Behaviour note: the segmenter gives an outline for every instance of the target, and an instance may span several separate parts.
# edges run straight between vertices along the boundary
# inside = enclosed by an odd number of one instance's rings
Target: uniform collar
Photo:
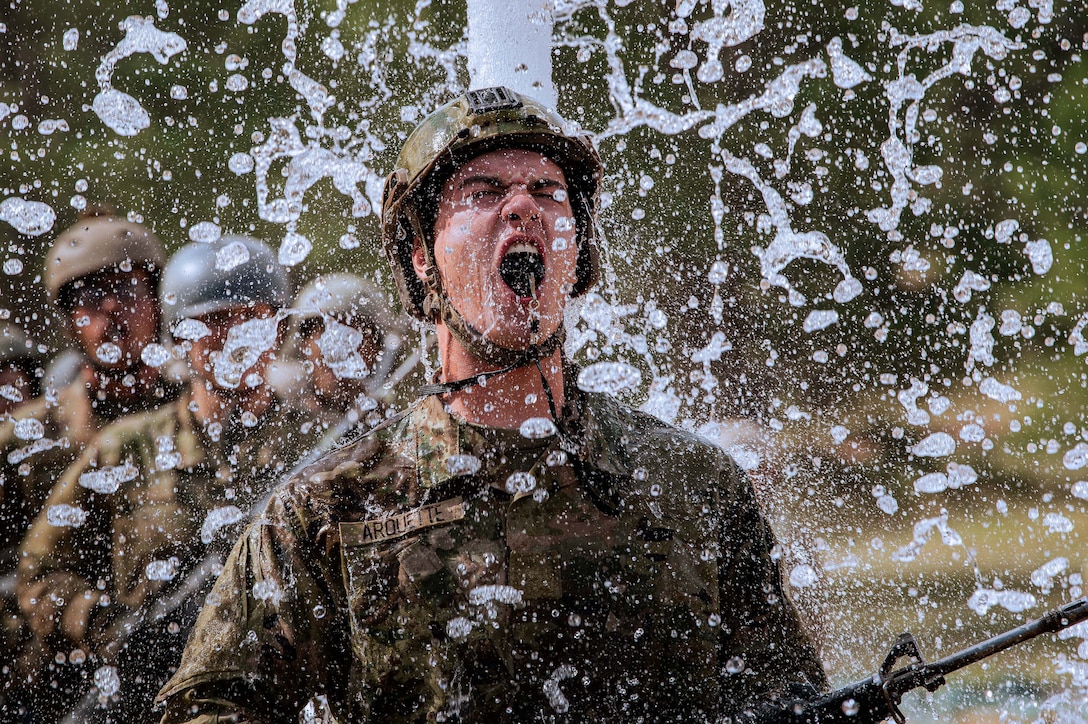
[[[623,423],[627,416],[618,414],[618,403],[605,395],[584,393],[576,390],[568,390],[568,425],[582,447],[581,456],[599,470],[628,478],[634,472],[628,449],[631,441],[628,436],[638,434]],[[472,454],[468,448],[473,435],[466,424],[450,414],[439,397],[432,396],[421,399],[409,419],[410,439],[415,441],[414,457],[421,487],[432,488],[441,485],[462,472],[463,463],[452,456]]]

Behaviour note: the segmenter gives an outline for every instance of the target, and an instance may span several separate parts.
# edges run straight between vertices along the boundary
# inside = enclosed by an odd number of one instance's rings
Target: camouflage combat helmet
[[[334,273],[321,276],[308,283],[298,294],[291,307],[300,323],[327,315],[346,325],[353,326],[364,324],[387,331],[393,323],[388,307],[386,295],[374,285],[359,276],[347,273]]]
[[[86,213],[72,226],[57,237],[46,258],[43,280],[50,300],[56,303],[63,303],[62,292],[67,285],[90,274],[139,267],[147,269],[156,279],[165,261],[165,251],[159,238],[144,226],[117,216],[105,209],[95,209]]]
[[[501,148],[528,148],[551,158],[563,170],[571,192],[571,202],[577,226],[579,250],[573,296],[584,294],[598,280],[599,265],[595,226],[602,169],[598,154],[587,136],[567,133],[565,121],[536,101],[503,87],[472,90],[443,106],[426,118],[408,138],[384,187],[382,215],[382,243],[393,270],[398,291],[406,311],[418,318],[431,322],[439,311],[430,297],[439,293],[437,278],[429,283],[430,290],[416,277],[411,259],[414,240],[421,237],[430,267],[434,267],[432,226],[442,183],[463,163],[485,152]]]
[[[249,237],[228,235],[212,243],[194,242],[179,249],[171,258],[164,269],[160,287],[160,297],[166,317],[166,329],[171,330],[181,319],[198,316],[225,309],[262,303],[278,309],[289,303],[289,287],[287,275],[269,246],[263,242]]]

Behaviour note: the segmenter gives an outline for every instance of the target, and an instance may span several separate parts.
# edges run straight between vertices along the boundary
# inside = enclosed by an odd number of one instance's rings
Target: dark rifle
[[[889,719],[901,724],[907,720],[899,708],[904,694],[919,687],[932,693],[945,683],[945,676],[1011,647],[1045,633],[1058,632],[1088,619],[1088,597],[1079,599],[1047,613],[1039,618],[934,662],[926,664],[911,633],[901,634],[891,648],[876,674],[810,701],[792,701],[759,711],[751,721],[763,724],[870,724]],[[899,668],[894,667],[904,657],[909,663]]]

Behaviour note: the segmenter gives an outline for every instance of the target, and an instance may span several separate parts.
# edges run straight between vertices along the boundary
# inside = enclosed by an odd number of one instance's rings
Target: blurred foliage
[[[1070,333],[1085,312],[1088,143],[1088,17],[1080,3],[1044,2],[847,3],[767,0],[762,31],[719,52],[724,74],[714,83],[698,80],[708,50],[691,30],[726,2],[602,2],[558,2],[554,63],[561,113],[597,136],[607,170],[603,299],[611,305],[614,324],[586,341],[579,359],[623,359],[641,367],[647,382],[631,399],[643,402],[652,377],[681,404],[676,421],[691,428],[734,416],[750,418],[775,442],[763,448],[766,488],[803,557],[824,557],[820,585],[798,593],[803,605],[819,613],[839,609],[876,581],[897,581],[895,597],[870,600],[880,627],[854,614],[850,625],[828,622],[847,670],[858,666],[858,654],[890,642],[902,622],[887,609],[912,611],[904,580],[924,581],[952,608],[928,633],[976,616],[964,604],[971,591],[1016,568],[1007,585],[1034,590],[1026,575],[1054,555],[1069,557],[1069,575],[1084,570],[1076,533],[1039,532],[1039,500],[1088,524],[1062,455],[1087,436],[1085,357],[1076,355]],[[260,218],[254,174],[229,171],[228,160],[266,143],[274,117],[288,119],[306,141],[357,159],[375,174],[366,193],[374,203],[401,143],[420,116],[465,88],[465,11],[461,2],[298,0],[297,68],[325,86],[336,102],[320,115],[289,84],[282,41],[291,28],[280,13],[241,23],[239,0],[15,1],[0,18],[0,130],[8,142],[0,167],[0,196],[47,202],[59,215],[53,233],[71,224],[82,201],[105,201],[155,229],[172,249],[188,241],[188,229],[204,220],[280,243],[286,227]],[[951,41],[906,49],[900,37],[924,36],[967,25],[1000,32],[1015,48],[999,59],[974,50],[968,70],[939,79],[917,104],[918,137],[909,141],[912,166],[938,165],[936,183],[909,182],[910,200],[895,228],[882,231],[866,212],[888,204],[893,180],[880,151],[891,133],[902,139],[906,106],[891,115],[890,88],[901,78],[924,79],[954,58]],[[352,202],[325,177],[306,193],[296,228],[315,248],[293,271],[301,282],[323,269],[367,272],[391,288],[378,245],[376,215],[353,215]],[[755,253],[773,240],[766,199],[749,179],[725,170],[723,151],[747,162],[783,200],[793,232],[823,231],[865,288],[858,298],[838,304],[831,294],[843,277],[832,266],[810,259],[793,260],[783,272],[807,301],[793,306],[783,288],[767,284]],[[622,103],[608,77],[621,78],[640,99],[678,116],[737,104],[761,95],[788,67],[815,59],[823,66],[774,112],[752,111],[712,139],[699,132],[705,121],[673,134],[638,124],[618,135],[606,130],[621,117]],[[90,110],[99,87],[94,70],[124,36],[119,24],[131,15],[152,17],[158,29],[180,34],[188,47],[164,64],[143,53],[119,61],[112,82],[146,107],[152,125],[133,137],[118,136]],[[983,549],[1026,535],[1026,552],[945,574],[948,552],[926,573],[890,562],[889,551],[911,541],[913,523],[943,511],[981,561]],[[30,239],[1,224],[7,255],[25,265],[3,290],[3,306],[31,331],[60,346],[35,279],[52,233]],[[978,483],[935,495],[914,492],[917,477],[944,470],[949,459],[974,467]],[[829,47],[835,42],[870,78],[850,89],[834,84]],[[959,441],[953,458],[916,457],[911,446],[939,430]],[[993,364],[971,358],[972,324],[993,317]],[[928,388],[915,400],[928,422],[912,425],[899,398],[915,380]],[[988,376],[1017,389],[1023,398],[999,403],[977,389]],[[1024,244],[1046,238],[1054,265],[1034,270]],[[999,500],[1016,526],[999,534],[985,524]],[[837,323],[807,332],[804,323],[812,310],[836,310]],[[835,550],[856,545],[856,564],[842,568],[826,565]],[[964,441],[959,431],[972,420],[984,427],[985,441]],[[955,292],[968,270],[986,280],[987,288]],[[268,174],[274,194],[282,185],[287,163],[281,158]],[[1004,334],[1002,312],[1018,312],[1023,326]],[[1016,221],[1011,238],[995,239],[997,223]],[[884,493],[897,499],[893,514],[875,506]],[[713,284],[707,276],[715,260],[728,271]],[[42,131],[47,119],[65,120],[68,130]],[[798,124],[806,113],[820,123],[810,134]],[[692,361],[719,334],[717,352]],[[679,61],[684,51],[694,51],[698,66]],[[986,625],[967,624],[964,643]],[[1064,590],[1080,588],[1067,574]]]

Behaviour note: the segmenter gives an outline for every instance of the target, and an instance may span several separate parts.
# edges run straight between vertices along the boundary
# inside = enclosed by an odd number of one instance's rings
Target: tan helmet
[[[61,292],[66,285],[88,275],[104,271],[125,270],[126,263],[130,268],[142,267],[158,277],[165,260],[165,251],[159,238],[144,226],[110,214],[102,215],[85,215],[56,239],[46,258],[44,273],[44,281],[50,300],[55,304],[61,302]]]
[[[603,171],[598,154],[588,136],[566,132],[564,120],[534,100],[501,86],[469,91],[428,116],[408,138],[398,158],[395,170],[386,179],[383,196],[382,221],[382,244],[393,270],[397,289],[406,310],[419,319],[432,322],[436,310],[424,304],[429,291],[416,276],[410,259],[415,238],[421,236],[429,256],[433,242],[432,228],[442,183],[460,166],[473,157],[498,148],[526,148],[544,154],[562,168],[568,184],[578,232],[579,251],[573,297],[587,292],[599,277],[599,262],[596,241],[596,219],[599,203],[599,187]]]

